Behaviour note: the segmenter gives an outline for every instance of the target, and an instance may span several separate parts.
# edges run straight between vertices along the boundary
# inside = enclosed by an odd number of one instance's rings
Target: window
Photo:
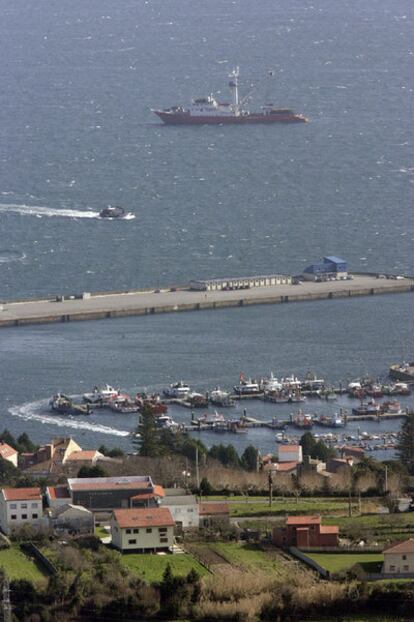
[[[38,518],[38,514],[37,513],[33,513],[32,515],[32,519],[36,519]]]
[[[27,509],[28,506],[27,503],[22,503],[21,506],[22,509]]]
[[[403,569],[404,569],[405,572],[408,572],[409,571],[409,567],[408,565],[404,565]]]
[[[194,509],[192,508],[188,508],[187,511],[189,513],[193,513],[194,511]]]
[[[394,572],[395,571],[395,567],[394,565],[390,565],[390,572]]]
[[[36,508],[37,510],[38,504],[36,503],[31,503],[31,508]]]
[[[11,520],[16,520],[17,519],[17,515],[16,514],[12,514],[14,515],[11,515]]]
[[[131,529],[126,529],[126,534],[131,534]]]
[[[27,519],[27,514],[22,514],[21,518],[24,520]]]
[[[10,509],[17,509],[17,505],[16,503],[12,503],[11,505],[10,503]]]
[[[402,555],[402,560],[406,560],[407,558],[407,556],[406,555]]]
[[[159,529],[159,533],[165,533],[167,532],[167,528],[166,527],[162,527],[160,528]]]
[[[138,534],[139,533],[139,529],[138,528],[134,528],[133,531],[134,534]]]
[[[152,528],[146,528],[146,533],[152,533]]]
[[[128,542],[128,544],[133,545],[131,544],[136,544],[136,539],[129,539]]]
[[[168,537],[160,537],[160,543],[168,543]]]

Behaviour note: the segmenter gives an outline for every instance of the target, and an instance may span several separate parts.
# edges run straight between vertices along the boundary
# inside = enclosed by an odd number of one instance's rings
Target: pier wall
[[[33,324],[53,323],[102,319],[184,311],[195,311],[247,306],[259,304],[281,304],[366,296],[414,292],[414,278],[407,277],[402,280],[384,279],[379,280],[378,275],[366,274],[354,274],[352,280],[318,283],[306,282],[295,285],[280,285],[259,287],[243,290],[221,291],[208,292],[196,291],[180,286],[165,290],[150,289],[122,292],[97,293],[64,297],[55,296],[48,300],[31,300],[3,302],[0,312],[0,327],[21,326]]]

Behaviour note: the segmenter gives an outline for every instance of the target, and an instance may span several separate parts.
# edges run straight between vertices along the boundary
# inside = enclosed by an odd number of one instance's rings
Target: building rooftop
[[[70,453],[70,454],[66,459],[67,462],[76,461],[91,461],[97,457],[104,456],[96,450],[77,450],[79,451],[74,451]]]
[[[299,463],[297,462],[299,461],[288,461],[284,462],[280,462],[275,464],[275,470],[279,472],[288,472],[297,468]]]
[[[220,502],[200,502],[199,505],[199,516],[214,515],[229,515],[229,507],[228,503]]]
[[[286,520],[286,525],[302,525],[304,526],[312,524],[320,524],[321,522],[321,517],[319,516],[288,516]]]
[[[69,490],[75,491],[88,490],[123,490],[141,488],[145,488],[153,490],[154,486],[150,476],[124,476],[120,477],[109,477],[87,478],[68,478],[68,484]]]
[[[1,442],[0,445],[0,456],[5,459],[6,459],[18,453],[15,449],[6,443]]]
[[[407,539],[408,540],[392,545],[383,550],[384,554],[389,553],[414,553],[414,538]]]
[[[289,452],[294,451],[298,451],[301,449],[301,445],[279,445],[278,450],[279,453]]]
[[[114,517],[120,528],[139,527],[165,527],[174,526],[175,522],[168,508],[164,507],[165,508],[153,508],[149,509],[145,508],[131,509],[126,509],[114,510],[113,513]]]
[[[63,486],[50,486],[46,488],[46,491],[50,499],[56,500],[57,499],[71,499],[70,494],[68,489],[66,485],[61,485]]]
[[[27,500],[40,501],[41,499],[41,489],[38,487],[31,487],[29,488],[3,488],[2,490],[4,497],[6,501],[23,501]]]
[[[322,526],[321,524],[320,529],[320,534],[338,534],[339,532],[339,527],[337,526]]]

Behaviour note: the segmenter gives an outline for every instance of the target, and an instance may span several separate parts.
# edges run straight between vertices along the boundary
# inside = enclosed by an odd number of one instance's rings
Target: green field
[[[269,506],[268,498],[263,496],[233,496],[227,497],[221,496],[203,497],[203,501],[225,501],[229,503],[231,517],[244,516],[283,516],[287,514],[301,514],[348,515],[348,498],[322,497],[297,498],[297,500],[290,497],[274,497],[272,507]],[[378,505],[376,500],[363,501],[365,506],[374,509]],[[358,506],[354,503],[352,506],[354,512],[357,513]]]
[[[227,560],[231,564],[253,572],[260,571],[268,575],[273,574],[282,575],[286,570],[278,554],[274,553],[269,553],[262,550],[253,545],[230,542],[215,542],[205,546],[216,552]]]
[[[129,554],[123,554],[121,560],[124,565],[132,572],[136,574],[149,583],[156,582],[161,580],[165,569],[168,563],[170,564],[172,571],[174,575],[185,576],[193,569],[195,570],[202,576],[209,573],[205,567],[200,564],[194,557],[188,554],[163,555],[151,554],[138,554],[133,553]]]
[[[348,570],[357,563],[361,564],[363,568],[369,572],[378,572],[383,561],[383,553],[306,553],[306,556],[317,562],[321,566],[330,572],[336,573]]]
[[[38,584],[45,584],[47,580],[47,576],[42,571],[37,564],[28,557],[16,546],[12,546],[11,548],[2,550],[0,552],[0,567],[2,567],[10,580],[17,579],[25,579]]]

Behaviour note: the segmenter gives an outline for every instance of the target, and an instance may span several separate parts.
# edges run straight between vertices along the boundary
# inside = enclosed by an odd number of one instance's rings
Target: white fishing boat
[[[93,404],[97,404],[108,403],[112,399],[119,395],[119,389],[116,389],[109,384],[105,384],[104,386],[100,388],[96,385],[92,391],[83,395],[83,400],[88,403]]]

